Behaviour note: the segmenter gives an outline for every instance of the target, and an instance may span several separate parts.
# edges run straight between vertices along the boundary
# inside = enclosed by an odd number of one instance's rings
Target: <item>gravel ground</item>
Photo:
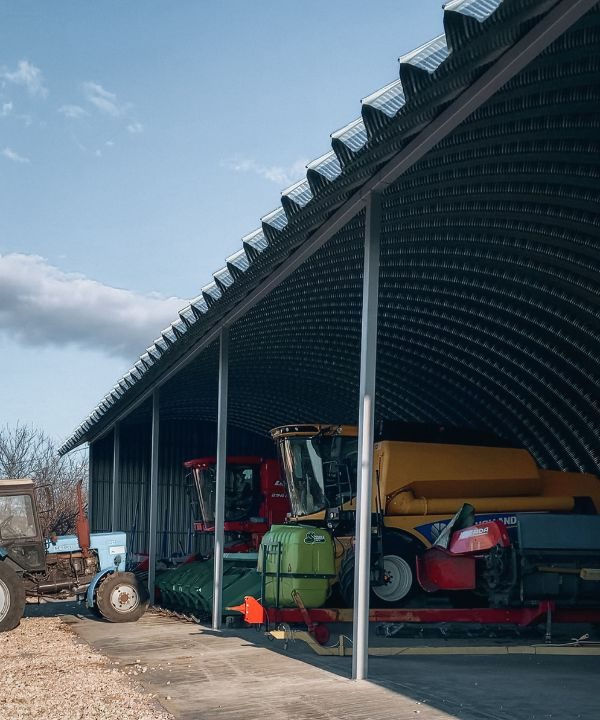
[[[157,702],[128,676],[145,672],[143,665],[122,669],[114,666],[110,660],[79,641],[69,628],[57,618],[23,618],[19,627],[11,632],[0,634],[0,720],[93,720],[116,718],[120,720],[172,720],[172,716],[161,709]]]

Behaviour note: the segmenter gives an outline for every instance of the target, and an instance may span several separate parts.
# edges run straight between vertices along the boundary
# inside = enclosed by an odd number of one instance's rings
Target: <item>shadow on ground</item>
[[[493,718],[497,720],[531,720],[545,718],[596,720],[600,717],[595,687],[600,669],[600,656],[548,655],[505,654],[503,655],[445,655],[369,657],[369,683],[402,694],[429,708],[434,707],[462,720],[474,718]],[[283,641],[267,641],[262,638],[253,640],[279,654],[294,658],[345,678],[351,678],[351,658],[315,655],[303,642],[289,642],[285,650]],[[448,640],[387,640],[372,633],[369,644],[379,647],[391,642],[399,645],[434,646],[464,645],[476,648],[486,645],[502,647],[508,644],[529,645],[544,641],[535,639],[508,641],[504,639]],[[564,628],[555,633],[554,641],[558,644],[580,637],[587,628]],[[333,629],[331,643],[341,634],[351,635],[351,626],[337,625]],[[246,631],[238,631],[241,639],[249,639]]]
[[[25,607],[24,617],[55,617],[63,615],[79,615],[84,618],[91,619],[96,618],[88,609],[83,602],[79,602],[71,600],[52,600],[39,603],[27,603]]]
[[[124,667],[144,666],[147,670],[138,678],[178,720],[217,718],[320,720],[385,720],[415,718],[422,720],[537,720],[548,718],[594,720],[598,718],[596,684],[600,666],[600,657],[527,655],[461,656],[403,656],[370,658],[370,680],[361,684],[350,681],[351,657],[319,657],[302,642],[269,641],[261,631],[243,628],[214,632],[209,628],[150,612],[136,624],[115,625],[87,617],[72,618],[71,628],[85,640]],[[390,642],[410,643],[373,638],[377,646]],[[412,644],[429,642],[415,639]]]

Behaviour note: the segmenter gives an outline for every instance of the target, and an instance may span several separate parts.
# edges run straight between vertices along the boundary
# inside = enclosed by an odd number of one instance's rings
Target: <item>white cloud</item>
[[[17,65],[17,68],[12,72],[4,68],[0,75],[1,78],[10,83],[24,87],[31,96],[38,96],[44,98],[48,95],[48,91],[44,84],[44,79],[41,70],[27,60],[20,60]]]
[[[89,114],[86,110],[81,107],[77,105],[68,104],[61,106],[57,111],[62,114],[66,117],[72,119],[81,119]]]
[[[118,117],[124,115],[131,106],[127,103],[120,103],[116,94],[108,91],[99,84],[87,81],[83,85],[84,95],[87,101],[103,112],[114,117]]]
[[[2,156],[16,163],[25,164],[29,163],[30,161],[29,159],[20,155],[15,151],[8,147],[5,147],[1,152]]]
[[[12,112],[13,108],[13,104],[11,101],[7,102],[2,103],[2,108],[0,112],[0,117],[7,117]]]
[[[83,91],[86,101],[92,105],[103,114],[122,120],[128,132],[132,134],[137,134],[143,132],[144,128],[143,124],[132,117],[133,104],[120,101],[116,94],[109,91],[99,84],[91,81],[88,81],[83,84]],[[79,106],[67,106],[70,108]],[[82,108],[77,108],[84,112]]]
[[[33,346],[58,346],[70,344],[102,351],[108,354],[130,358],[138,356],[166,326],[176,318],[179,310],[187,304],[185,300],[175,297],[166,298],[156,294],[143,294],[102,284],[81,274],[65,273],[39,256],[19,253],[0,255],[0,329],[21,343]]]
[[[276,165],[267,166],[262,164],[251,158],[237,157],[222,161],[223,166],[238,173],[252,173],[276,184],[281,187],[287,186],[300,179],[306,174],[306,165],[308,161],[304,159],[299,159],[287,167]]]

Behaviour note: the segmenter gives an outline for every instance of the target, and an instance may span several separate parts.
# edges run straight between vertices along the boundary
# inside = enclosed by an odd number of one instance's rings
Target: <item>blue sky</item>
[[[69,433],[155,338],[187,298],[196,296],[229,254],[241,247],[240,237],[259,226],[259,218],[278,205],[280,191],[304,174],[304,164],[330,149],[328,134],[360,115],[360,99],[398,76],[397,57],[442,32],[441,0],[360,2],[353,0],[158,1],[38,2],[0,0],[0,385],[0,425],[18,421],[37,424],[59,439]]]

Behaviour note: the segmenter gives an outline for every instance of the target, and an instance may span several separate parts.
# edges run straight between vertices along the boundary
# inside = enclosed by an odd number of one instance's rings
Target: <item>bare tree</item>
[[[18,423],[17,425],[0,428],[0,477],[16,478],[31,477],[39,489],[38,498],[44,533],[66,534],[73,531],[77,514],[76,487],[80,481],[86,490],[88,475],[88,464],[86,454],[80,453],[72,454],[62,457],[58,456],[56,443],[40,429]]]

